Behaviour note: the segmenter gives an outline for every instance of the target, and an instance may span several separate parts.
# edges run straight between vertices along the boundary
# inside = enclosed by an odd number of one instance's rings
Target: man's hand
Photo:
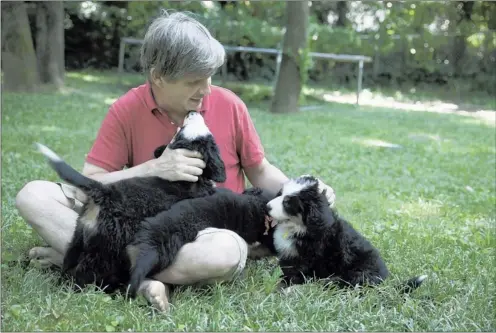
[[[333,188],[328,185],[324,184],[324,182],[319,179],[317,179],[319,182],[319,189],[321,193],[324,192],[327,199],[327,202],[329,202],[329,207],[334,207],[334,205],[336,202],[336,193],[335,193]]]
[[[319,183],[319,190],[322,192],[326,191],[325,192],[326,197],[330,207],[334,207],[336,199],[336,196],[334,191],[332,187],[329,186],[324,183],[319,179],[318,181]]]
[[[205,163],[202,158],[202,156],[199,152],[182,149],[170,149],[168,146],[164,151],[161,156],[156,159],[148,161],[148,166],[147,175],[151,175],[160,177],[170,181],[185,181],[196,182],[201,174],[202,174],[205,167]]]

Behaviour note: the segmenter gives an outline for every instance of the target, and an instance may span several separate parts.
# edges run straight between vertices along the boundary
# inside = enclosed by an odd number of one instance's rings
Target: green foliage
[[[242,83],[226,82],[222,86],[232,91],[242,99],[245,103],[249,104],[254,103],[258,103],[268,101],[273,97],[273,91],[272,87],[264,85],[249,83]]]
[[[374,62],[365,64],[365,81],[367,85],[414,85],[427,82],[443,85],[449,85],[461,82],[470,84],[469,90],[493,92],[496,88],[496,3],[485,1],[475,2],[470,21],[461,20],[460,2],[440,1],[436,2],[418,1],[392,2],[349,2],[348,7],[349,26],[339,28],[332,23],[323,25],[321,12],[336,14],[337,7],[335,3],[312,2],[309,32],[309,51],[340,54],[361,54],[373,57]],[[264,0],[266,1],[238,1],[227,5],[222,8],[218,2],[180,1],[134,2],[123,3],[95,2],[97,10],[83,15],[82,2],[66,2],[66,9],[76,26],[67,28],[66,37],[69,46],[65,57],[70,68],[79,68],[87,66],[113,67],[117,66],[117,58],[120,36],[142,38],[147,27],[153,18],[160,14],[160,9],[192,11],[223,44],[272,48],[279,48],[283,37],[285,2]],[[329,80],[342,85],[356,81],[356,66],[319,59],[310,59],[305,65],[310,69],[308,81],[324,81]],[[249,74],[245,78],[260,78],[268,73],[273,77],[275,70],[275,56],[260,54],[229,54],[230,71],[243,70]],[[128,69],[138,62],[139,46],[129,46],[127,57]],[[466,48],[458,61],[454,51],[456,36],[461,34]],[[370,26],[359,30],[359,24],[363,21],[370,22]],[[461,64],[455,68],[455,60]]]
[[[2,331],[358,331],[493,331],[496,327],[493,308],[495,292],[494,233],[496,194],[494,189],[496,144],[493,125],[487,125],[465,116],[326,104],[321,109],[287,115],[271,114],[260,105],[250,104],[250,112],[263,142],[269,160],[290,176],[313,172],[337,192],[337,208],[381,250],[393,274],[383,286],[363,294],[356,290],[322,290],[318,285],[307,285],[286,296],[273,292],[279,271],[276,260],[248,261],[244,275],[232,282],[202,287],[180,287],[172,295],[172,313],[165,315],[155,313],[142,299],[130,300],[121,295],[112,298],[91,286],[78,293],[70,291],[71,284],[58,284],[58,273],[20,265],[15,259],[24,256],[31,247],[44,244],[21,219],[15,207],[15,195],[26,182],[36,179],[59,180],[40,154],[30,148],[34,141],[45,142],[79,170],[110,102],[128,90],[118,84],[117,76],[104,75],[100,72],[67,73],[67,92],[32,94],[3,94],[2,115]],[[393,288],[396,283],[421,272],[430,275],[424,286],[408,297],[400,297]],[[125,84],[138,84],[144,78],[125,76]],[[387,148],[386,143],[399,144],[401,148]]]
[[[283,36],[282,25],[274,25],[268,20],[266,15],[256,16],[252,16],[251,12],[253,11],[251,7],[241,7],[241,5],[235,7],[231,5],[222,10],[217,8],[206,13],[202,21],[211,31],[214,36],[222,43],[226,45],[263,47],[272,48],[277,48]],[[269,13],[276,11],[281,5],[281,3],[266,3],[265,4]]]

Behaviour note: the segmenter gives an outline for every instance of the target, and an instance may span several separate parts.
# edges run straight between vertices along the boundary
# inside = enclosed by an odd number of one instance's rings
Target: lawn
[[[318,108],[290,115],[269,114],[265,103],[250,104],[250,111],[265,146],[268,159],[290,176],[312,172],[334,188],[337,194],[337,209],[379,248],[388,264],[393,276],[384,285],[363,295],[354,290],[340,291],[333,290],[323,291],[315,285],[308,285],[287,296],[272,292],[279,271],[274,260],[249,261],[243,276],[232,282],[204,287],[181,286],[172,296],[173,310],[167,315],[156,313],[141,299],[130,301],[121,296],[112,298],[91,287],[81,293],[72,293],[66,285],[57,284],[57,273],[23,265],[22,259],[30,248],[43,243],[19,217],[15,208],[15,195],[26,182],[36,179],[57,180],[55,174],[33,147],[33,142],[40,141],[55,150],[71,164],[80,168],[110,103],[129,87],[140,82],[140,77],[126,76],[120,84],[111,75],[69,73],[66,90],[58,93],[17,94],[2,93],[2,331],[299,331],[303,330],[336,331],[492,331],[496,329],[494,306],[495,284],[494,245],[496,159],[495,126],[466,116],[322,103]],[[416,274],[426,274],[430,277],[421,288],[406,298],[398,296],[391,287],[396,283]]]

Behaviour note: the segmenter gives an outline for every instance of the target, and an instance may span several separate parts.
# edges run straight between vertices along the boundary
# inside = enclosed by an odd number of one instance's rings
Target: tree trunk
[[[338,17],[337,21],[336,22],[336,26],[341,27],[346,27],[348,24],[348,20],[346,16],[348,12],[348,5],[347,1],[338,1],[337,4],[336,10]]]
[[[307,45],[307,37],[309,10],[308,1],[288,1],[286,4],[286,13],[287,19],[286,30],[283,42],[283,50],[282,59],[279,72],[276,83],[274,97],[272,103],[271,112],[276,113],[298,112],[299,97],[302,89],[301,70],[306,70],[306,68],[300,68],[300,52],[303,52]]]
[[[36,59],[25,2],[1,1],[2,23],[2,69],[4,74],[2,83],[3,89],[10,91],[35,91],[39,85],[39,78]]]
[[[459,33],[454,37],[453,50],[453,55],[452,53],[453,61],[452,65],[455,75],[461,77],[463,73],[463,59],[464,59],[467,47],[466,41],[467,39],[467,28],[463,25],[471,20],[472,12],[473,12],[474,2],[468,1],[462,1],[457,4],[459,18],[456,22],[456,27],[459,28]]]
[[[46,2],[37,2],[36,24],[37,28],[36,41],[36,52],[41,81],[45,83],[53,84],[59,88],[63,86],[65,71],[64,42],[64,12],[63,1],[50,1]]]

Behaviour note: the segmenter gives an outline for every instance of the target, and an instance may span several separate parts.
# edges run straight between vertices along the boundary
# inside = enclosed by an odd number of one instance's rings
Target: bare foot
[[[50,247],[35,247],[30,250],[28,255],[30,260],[30,263],[38,267],[43,268],[49,268],[53,266],[61,267],[63,263],[63,255],[58,252]]]
[[[169,301],[169,287],[160,281],[147,279],[141,284],[138,293],[140,293],[151,303],[153,307],[162,312],[168,312],[170,306]]]

